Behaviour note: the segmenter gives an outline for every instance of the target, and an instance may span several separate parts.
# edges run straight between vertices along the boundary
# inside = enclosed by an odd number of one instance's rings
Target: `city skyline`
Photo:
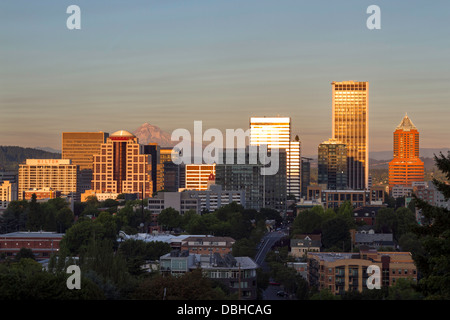
[[[131,132],[147,121],[169,133],[178,128],[190,128],[197,119],[203,121],[204,128],[233,129],[247,129],[249,118],[256,116],[283,116],[292,118],[292,134],[300,137],[303,155],[315,155],[319,144],[331,136],[332,108],[331,85],[333,81],[366,81],[370,83],[369,134],[369,151],[388,151],[393,149],[392,132],[399,120],[407,112],[421,129],[421,147],[426,148],[448,148],[449,129],[447,125],[450,77],[448,59],[450,47],[445,40],[449,33],[445,17],[450,8],[449,2],[435,1],[432,6],[423,1],[374,1],[322,2],[318,4],[301,1],[173,1],[130,1],[126,6],[119,1],[75,2],[81,9],[82,30],[70,31],[66,27],[68,1],[54,2],[45,0],[37,3],[8,2],[0,4],[0,38],[3,44],[0,59],[0,104],[2,118],[0,145],[11,146],[61,148],[61,133],[65,131],[112,132],[123,129]],[[381,30],[370,30],[366,28],[367,6],[378,4],[382,11]]]

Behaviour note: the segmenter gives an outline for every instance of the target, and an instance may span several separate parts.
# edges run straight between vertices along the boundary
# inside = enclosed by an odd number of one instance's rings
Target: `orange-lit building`
[[[393,155],[393,159],[389,164],[389,189],[391,190],[396,185],[407,186],[411,186],[412,182],[419,182],[424,181],[424,163],[419,157],[419,132],[407,115],[406,114],[401,123],[397,127],[394,133],[394,141],[393,145],[394,149]]]
[[[94,155],[92,189],[100,193],[135,194],[144,195],[144,197],[151,197],[153,192],[151,176],[151,160],[149,155],[141,153],[141,149],[137,137],[127,131],[122,130],[111,134],[105,143],[101,144],[99,155]]]

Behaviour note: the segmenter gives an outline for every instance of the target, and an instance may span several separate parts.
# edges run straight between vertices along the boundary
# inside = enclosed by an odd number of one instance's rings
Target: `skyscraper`
[[[320,144],[318,148],[318,184],[325,184],[327,189],[336,190],[340,190],[347,189],[347,149],[345,144],[333,139],[330,139]]]
[[[151,197],[153,192],[151,176],[151,162],[149,155],[141,154],[141,148],[136,137],[128,131],[121,130],[110,135],[106,142],[101,145],[100,151],[99,155],[94,155],[94,167],[92,185],[92,189],[98,192],[108,192],[120,194],[124,193],[144,195],[144,197]]]
[[[78,182],[79,186],[78,187],[79,191],[82,192],[91,188],[91,184],[93,168],[93,157],[100,152],[100,145],[105,142],[106,138],[108,137],[108,133],[102,132],[62,132],[62,159],[70,159],[74,165],[78,165],[80,172]]]
[[[301,187],[301,168],[300,164],[301,154],[301,145],[297,136],[292,142],[291,137],[291,119],[288,117],[250,117],[250,145],[257,146],[266,145],[270,148],[277,148],[286,152],[286,176],[287,180],[286,185],[287,196],[292,195],[298,200],[300,199]]]
[[[348,183],[348,188],[358,190],[368,188],[369,180],[369,153],[368,149],[369,143],[369,82],[344,81],[342,82],[332,82],[332,138],[344,143],[347,147]]]
[[[405,115],[400,124],[396,128],[393,135],[393,159],[389,164],[389,189],[391,190],[395,185],[410,186],[414,182],[424,181],[424,163],[419,157],[419,132],[407,115]]]

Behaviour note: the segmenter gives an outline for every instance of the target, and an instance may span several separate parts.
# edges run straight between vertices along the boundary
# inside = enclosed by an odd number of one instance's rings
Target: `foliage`
[[[61,272],[54,273],[45,271],[38,262],[28,258],[23,258],[16,262],[4,263],[0,264],[0,300],[94,300],[103,299],[104,297],[102,293],[98,287],[88,279],[81,277],[81,290],[69,290],[66,285],[68,274]]]
[[[444,208],[433,206],[415,196],[414,196],[417,206],[421,211],[423,218],[420,225],[415,227],[413,231],[420,240],[423,247],[423,251],[417,252],[413,252],[413,257],[420,273],[422,277],[419,282],[418,287],[419,291],[424,295],[425,299],[450,299],[450,211]],[[450,177],[450,157],[446,157],[441,154],[435,157],[436,164],[448,180]],[[434,179],[434,183],[439,191],[443,193],[447,200],[450,198],[450,185]]]
[[[119,253],[124,257],[127,263],[128,272],[133,275],[141,275],[143,272],[141,268],[145,261],[158,260],[163,255],[171,251],[170,245],[164,242],[145,242],[141,240],[134,240],[130,239],[120,243],[119,249]]]
[[[223,300],[229,298],[219,285],[214,286],[214,282],[205,276],[199,268],[191,272],[178,276],[166,275],[168,276],[159,275],[146,279],[141,283],[133,294],[132,298],[139,300]]]

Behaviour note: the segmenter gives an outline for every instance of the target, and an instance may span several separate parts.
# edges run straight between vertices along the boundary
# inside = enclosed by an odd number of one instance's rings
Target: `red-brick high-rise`
[[[401,123],[397,127],[394,133],[394,141],[393,146],[394,148],[393,159],[389,164],[389,185],[390,191],[394,185],[411,186],[412,182],[420,181],[424,181],[424,163],[419,157],[419,132],[407,115],[406,114]]]

